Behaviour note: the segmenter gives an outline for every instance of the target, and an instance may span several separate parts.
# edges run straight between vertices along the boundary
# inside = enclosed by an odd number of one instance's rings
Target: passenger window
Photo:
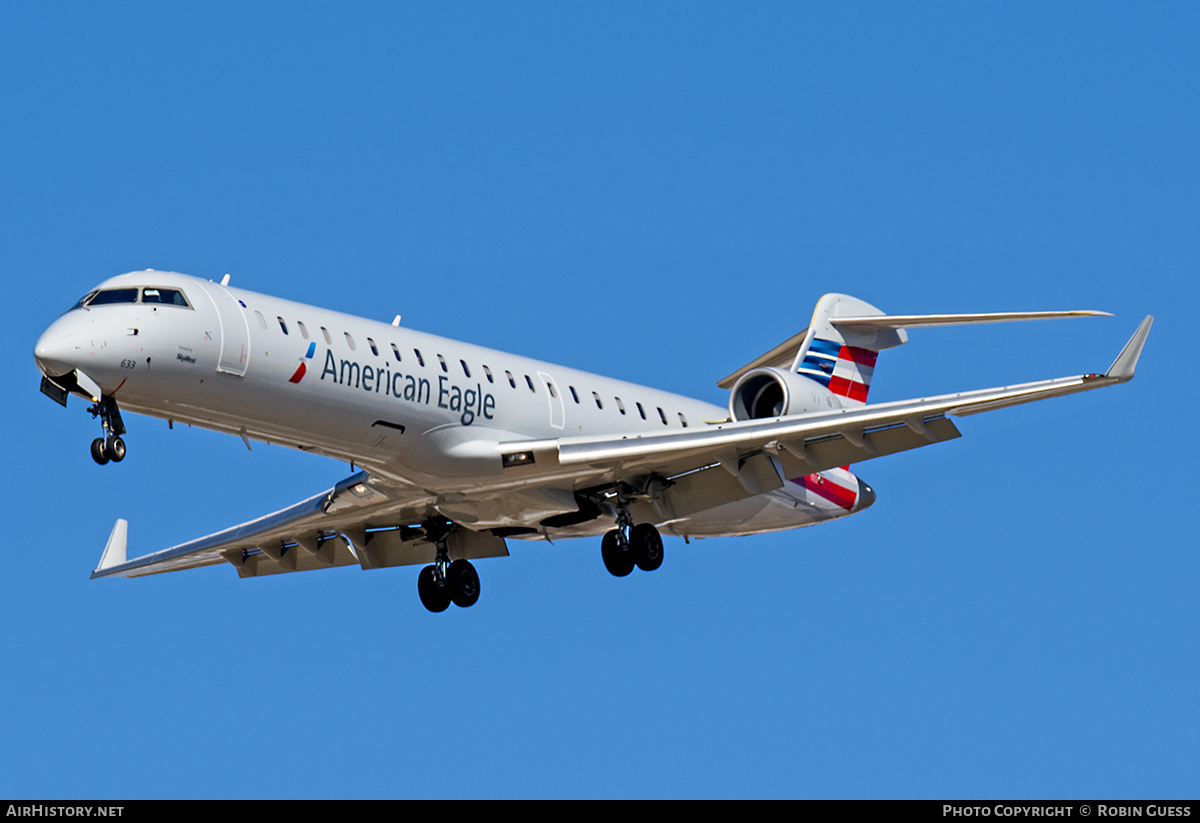
[[[468,378],[470,378],[470,374],[469,369],[465,361],[460,359],[460,364],[462,368],[464,375]]]
[[[637,401],[635,404],[640,415],[643,420],[647,419],[645,411],[641,403]]]
[[[626,409],[623,403],[619,397],[615,398],[621,416],[626,414]]]
[[[296,324],[302,336],[305,340],[309,340],[309,334],[304,323],[300,321],[297,321]]]
[[[284,319],[280,316],[277,316],[277,320],[283,333],[287,336],[288,332]]]
[[[686,418],[682,412],[678,413],[682,427],[686,428],[688,425]]]
[[[395,358],[397,362],[402,362],[400,352],[396,344],[392,342],[391,346],[394,353]]]
[[[569,386],[570,391],[574,401],[578,405],[580,401],[577,392],[574,386]]]
[[[557,398],[558,396],[555,386],[552,382],[547,382],[546,384],[550,394],[552,398]]]
[[[258,323],[262,329],[267,330],[267,323],[264,316],[262,315],[260,311],[255,310],[254,314]]]
[[[414,348],[414,353],[420,366],[424,368],[425,364],[419,349]]]
[[[598,409],[603,409],[602,402],[600,397],[598,393],[593,392],[593,396]]]
[[[332,341],[331,336],[329,332],[324,326],[320,327],[326,343],[328,345],[332,345]]]
[[[534,384],[530,376],[528,375],[524,375],[527,384],[531,392],[536,392]]]
[[[664,411],[661,407],[658,407],[657,410],[661,419],[663,425],[668,425],[668,421]]]
[[[490,369],[487,365],[483,365],[483,369],[486,377],[489,383],[494,383],[493,375]]]
[[[349,332],[344,332],[344,336],[347,343],[351,351],[356,351],[356,346],[355,342]]]
[[[513,375],[510,371],[506,370],[505,373],[509,382],[511,387],[515,389],[516,387],[516,383]]]
[[[368,337],[367,341],[373,354],[377,355],[379,354],[377,346],[375,342],[372,338]]]
[[[448,367],[446,362],[443,356],[439,352],[436,356],[440,364],[441,368],[444,373],[448,373]]]

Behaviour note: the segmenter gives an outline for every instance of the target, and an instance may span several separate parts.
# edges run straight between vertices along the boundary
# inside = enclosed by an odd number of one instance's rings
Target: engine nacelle
[[[842,404],[839,398],[822,385],[806,377],[776,367],[763,367],[748,372],[741,377],[731,389],[729,407],[731,418],[736,421],[767,419],[811,411],[840,408]]]

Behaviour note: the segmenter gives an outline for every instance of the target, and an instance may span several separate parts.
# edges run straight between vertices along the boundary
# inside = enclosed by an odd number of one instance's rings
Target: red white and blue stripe
[[[792,478],[791,482],[800,486],[812,495],[834,504],[847,511],[852,511],[858,500],[858,482],[856,477],[844,467],[810,474],[802,477]]]
[[[846,345],[840,342],[813,338],[797,371],[829,389],[832,393],[865,404],[878,353],[872,350]]]

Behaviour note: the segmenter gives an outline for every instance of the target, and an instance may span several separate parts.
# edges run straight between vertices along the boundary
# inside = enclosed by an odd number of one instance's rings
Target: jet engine
[[[731,389],[729,407],[732,421],[740,421],[772,418],[818,410],[841,408],[840,399],[823,386],[807,377],[774,367],[763,367],[748,372],[739,379]]]

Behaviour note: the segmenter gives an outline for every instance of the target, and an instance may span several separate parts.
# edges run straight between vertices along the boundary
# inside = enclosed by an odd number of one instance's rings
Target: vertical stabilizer
[[[886,316],[879,309],[859,299],[843,294],[825,294],[817,303],[807,334],[796,355],[791,370],[817,382],[845,400],[845,405],[860,405],[866,403],[878,351],[908,342],[905,330],[888,328],[863,330],[837,327],[836,319],[840,317],[855,318]]]

